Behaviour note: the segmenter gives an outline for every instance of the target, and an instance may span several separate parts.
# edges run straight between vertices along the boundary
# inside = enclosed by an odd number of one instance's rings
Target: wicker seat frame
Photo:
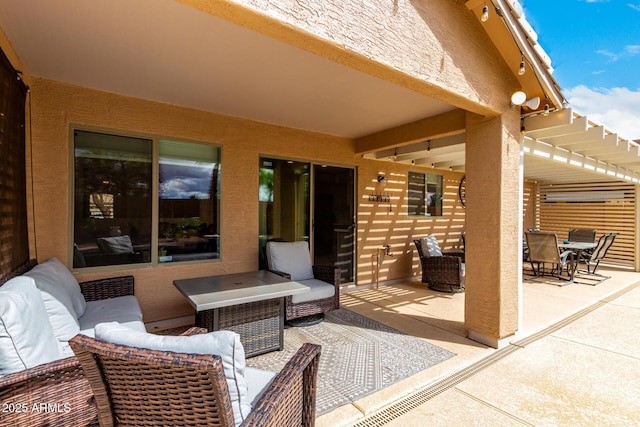
[[[3,406],[19,404],[26,411],[0,411],[0,425],[31,426],[29,427],[43,426],[52,427],[97,425],[98,420],[93,392],[76,357],[72,356],[67,358],[38,366],[0,378],[0,402]],[[134,294],[134,276],[123,276],[79,283],[82,293],[87,301],[92,301]],[[0,278],[0,286],[9,280],[30,270],[37,264],[37,260],[31,260]]]
[[[234,422],[231,401],[220,355],[199,355],[150,350],[108,343],[78,334],[69,342],[78,358],[94,391],[100,426],[140,426],[144,425],[181,426],[209,425],[225,427],[234,427]],[[315,422],[315,405],[320,345],[305,343],[277,375],[261,396],[242,426],[313,426]],[[193,328],[186,333],[204,333],[207,329]]]
[[[420,259],[422,272],[422,283],[426,283],[430,289],[441,292],[459,293],[464,291],[464,278],[462,266],[464,262],[464,252],[446,252],[441,256],[424,256],[420,239],[415,239],[414,242]]]
[[[339,268],[331,266],[312,266],[313,270],[314,278],[332,284],[335,288],[335,294],[331,297],[294,304],[291,295],[285,298],[286,321],[323,313],[340,308],[340,280],[341,276]],[[274,273],[290,279],[291,277],[289,273],[273,270],[269,270]]]

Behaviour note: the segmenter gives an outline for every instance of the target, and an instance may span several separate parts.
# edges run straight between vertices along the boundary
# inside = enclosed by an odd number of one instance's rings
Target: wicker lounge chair
[[[426,283],[430,289],[442,292],[448,292],[453,293],[460,292],[464,292],[465,275],[464,252],[441,252],[433,235],[422,239],[413,240],[415,245],[420,259],[422,272],[422,283]],[[425,239],[432,248],[426,251],[423,245],[423,239]]]
[[[235,426],[230,393],[220,355],[188,354],[151,350],[109,343],[78,334],[69,342],[80,361],[93,390],[101,426],[123,426],[160,425],[164,426],[207,425],[230,427]],[[313,426],[315,422],[315,405],[317,374],[320,346],[312,344],[304,344],[269,384],[241,426]],[[207,331],[200,328],[192,328],[194,332]]]
[[[53,427],[60,426],[80,426],[95,425],[97,421],[96,408],[93,402],[93,392],[76,357],[69,357],[64,359],[44,364],[5,376],[0,378],[0,403],[5,404],[19,403],[30,410],[26,411],[0,412],[0,425],[28,426],[32,427],[41,426]],[[126,295],[134,295],[134,280],[133,275],[79,283],[86,302]],[[37,264],[36,260],[31,260],[0,278],[0,285],[30,270]],[[53,410],[44,409],[40,411],[30,409],[37,408],[44,404],[61,404]]]
[[[328,311],[338,309],[340,305],[340,268],[333,266],[311,265],[308,243],[303,241],[295,242],[282,242],[272,241],[267,243],[265,251],[270,271],[301,283],[311,288],[311,292],[297,296],[286,296],[286,321],[317,315],[321,315]]]

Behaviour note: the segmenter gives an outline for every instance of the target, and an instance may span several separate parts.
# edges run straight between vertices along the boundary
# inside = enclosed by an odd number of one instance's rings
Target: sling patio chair
[[[572,242],[581,242],[596,243],[596,238],[597,230],[593,229],[570,229],[568,233],[568,240]],[[585,262],[591,255],[594,249],[585,249],[581,254],[580,259],[577,260],[577,262]]]
[[[596,275],[596,271],[599,265],[601,260],[605,257],[608,251],[611,247],[618,233],[612,233],[606,233],[600,237],[596,246],[592,251],[590,255],[586,259],[587,268],[587,272],[590,274]],[[590,270],[593,265],[593,271]]]
[[[68,342],[76,354],[94,393],[100,426],[174,426],[207,425],[226,427],[243,426],[314,426],[315,420],[317,373],[321,346],[304,343],[279,373],[275,373],[247,367],[238,334],[230,331],[207,332],[201,328],[192,328],[186,336],[163,336],[131,330],[127,331],[125,326],[112,322],[96,325],[96,339],[83,335],[77,335]]]
[[[455,293],[464,292],[465,286],[465,275],[464,252],[442,252],[438,243],[437,239],[434,235],[430,235],[423,238],[414,240],[415,245],[420,259],[422,272],[422,283],[426,283],[430,289],[437,291]]]
[[[557,236],[555,233],[543,232],[527,232],[525,233],[529,255],[529,259],[535,276],[544,276],[544,268],[545,264],[551,264],[552,268],[551,273],[561,280],[573,280],[573,276],[575,272],[575,262],[574,253],[570,250],[566,250],[561,253],[558,244]],[[570,278],[564,279],[561,275],[563,270],[566,270]]]

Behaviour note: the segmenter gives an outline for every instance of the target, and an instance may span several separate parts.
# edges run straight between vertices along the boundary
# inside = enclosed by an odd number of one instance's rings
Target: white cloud
[[[632,91],[626,88],[596,89],[581,85],[571,89],[563,91],[571,107],[579,114],[584,115],[594,123],[602,125],[611,132],[617,133],[620,137],[631,140],[640,140],[640,90]]]
[[[637,11],[640,11],[640,4],[633,4],[629,3],[628,6],[633,9]]]

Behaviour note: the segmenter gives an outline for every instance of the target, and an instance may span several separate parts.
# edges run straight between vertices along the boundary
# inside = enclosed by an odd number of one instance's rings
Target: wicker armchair
[[[96,425],[98,421],[92,390],[76,357],[71,357],[41,365],[0,378],[0,402],[3,406],[18,403],[29,410],[8,412],[0,410],[0,425],[31,426],[29,427],[44,426],[51,427]],[[118,296],[133,295],[134,289],[134,276],[124,276],[79,283],[86,301],[91,301]],[[4,276],[0,277],[0,286],[11,279],[28,271],[37,264],[36,260],[31,260]],[[48,404],[56,410],[31,410]]]
[[[94,391],[100,426],[122,426],[160,425],[164,426],[209,425],[225,427],[234,427],[234,422],[231,399],[220,356],[214,355],[200,355],[151,350],[109,343],[79,335],[70,340],[70,344],[78,358]],[[265,389],[242,426],[313,426],[315,422],[315,399],[320,346],[308,343],[303,345]],[[201,330],[207,332],[199,327],[191,331]]]
[[[422,243],[422,239],[416,239],[414,242],[420,259],[422,272],[422,283],[426,283],[430,289],[442,292],[446,292],[455,293],[464,292],[465,272],[464,259],[464,252],[445,252],[440,256],[431,256],[423,251]]]
[[[286,317],[287,321],[315,315],[320,315],[326,312],[340,307],[340,268],[333,266],[325,266],[311,265],[308,244],[304,242],[268,242],[265,249],[268,262],[269,270],[288,279],[297,281],[311,287],[311,295],[321,287],[329,289],[326,284],[333,286],[332,296],[323,296],[309,300],[297,301],[295,296],[286,296]],[[284,260],[277,260],[273,254],[278,248],[285,254],[290,254],[292,259]],[[295,266],[291,271],[286,265]],[[304,293],[303,298],[308,299]]]

